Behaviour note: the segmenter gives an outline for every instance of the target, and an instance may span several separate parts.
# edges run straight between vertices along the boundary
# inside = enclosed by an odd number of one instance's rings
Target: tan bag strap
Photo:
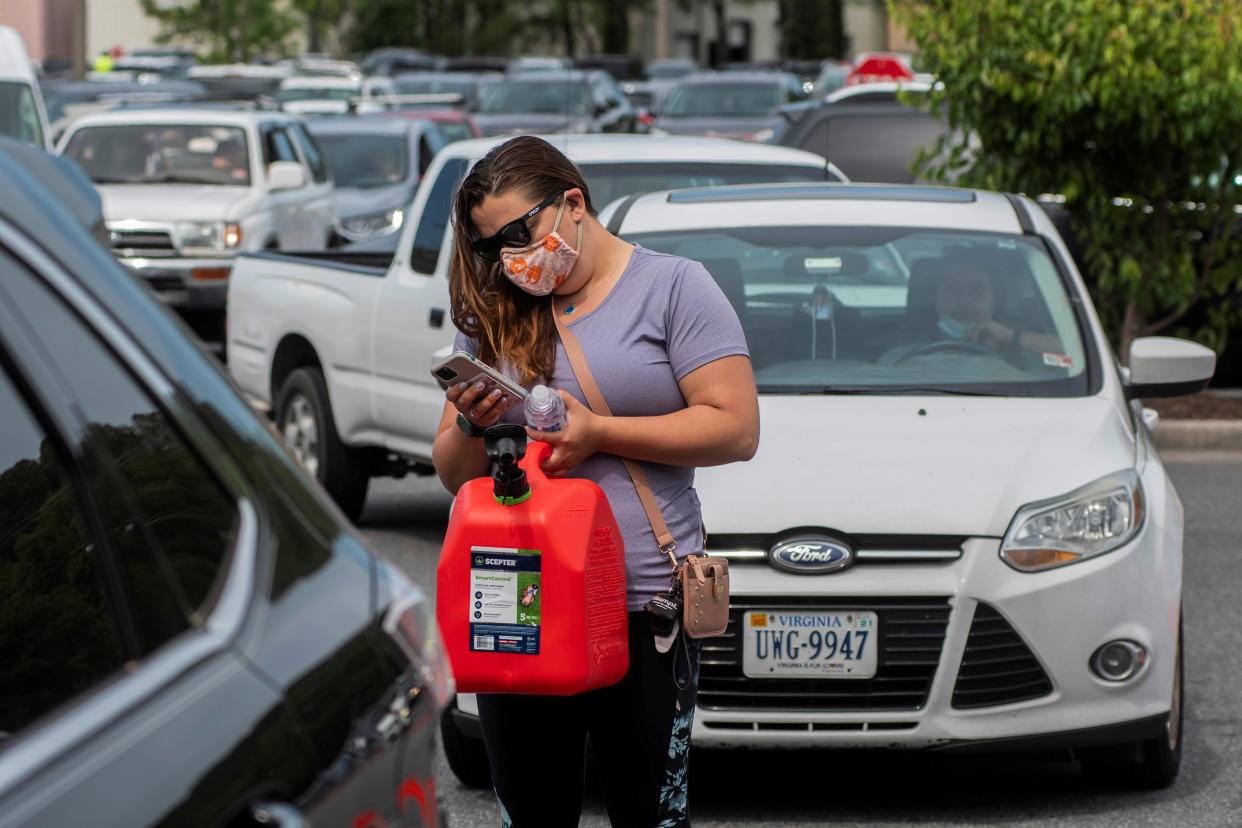
[[[638,462],[628,458],[620,458],[628,471],[650,523],[661,553],[667,555],[674,570],[678,568],[675,552],[676,544],[644,472]],[[577,338],[569,329],[562,317],[550,308],[557,329],[571,366],[590,408],[597,413],[611,417],[611,412],[591,373],[585,355]]]

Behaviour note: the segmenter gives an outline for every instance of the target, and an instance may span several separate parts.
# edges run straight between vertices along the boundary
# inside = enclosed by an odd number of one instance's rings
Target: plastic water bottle
[[[550,432],[562,430],[567,424],[567,413],[564,401],[556,391],[544,385],[535,385],[525,400],[525,414],[527,426],[531,428]]]

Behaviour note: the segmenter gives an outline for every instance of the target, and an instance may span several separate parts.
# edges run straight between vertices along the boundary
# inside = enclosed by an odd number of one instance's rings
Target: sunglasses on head
[[[471,242],[472,248],[480,257],[488,261],[496,262],[500,260],[500,252],[502,248],[526,247],[531,241],[531,233],[527,222],[541,211],[556,202],[566,190],[553,193],[522,216],[502,226],[496,234],[485,238],[476,238]]]

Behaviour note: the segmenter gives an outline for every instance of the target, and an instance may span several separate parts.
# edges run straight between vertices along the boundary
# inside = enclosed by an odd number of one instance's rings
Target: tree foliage
[[[161,22],[161,32],[157,38],[158,42],[187,41],[199,47],[208,62],[247,62],[253,57],[261,55],[284,55],[288,39],[299,25],[298,16],[279,0],[189,0],[175,6],[152,0],[141,0],[144,13]]]
[[[928,178],[1031,194],[1059,193],[1081,251],[1080,268],[1096,295],[1096,305],[1124,356],[1134,338],[1175,329],[1219,348],[1230,325],[1237,322],[1236,298],[1242,289],[1242,232],[1237,211],[1242,189],[1242,0],[1042,0],[1038,4],[991,0],[888,0],[891,12],[918,44],[924,67],[944,84],[930,99],[954,129],[920,161]]]

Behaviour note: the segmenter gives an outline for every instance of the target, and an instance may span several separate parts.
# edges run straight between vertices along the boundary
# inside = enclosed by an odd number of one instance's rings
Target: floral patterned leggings
[[[586,746],[589,739],[612,825],[621,828],[688,828],[688,762],[701,644],[682,635],[668,653],[657,652],[645,612],[630,612],[629,619],[630,668],[616,685],[572,696],[490,694],[478,696],[481,723],[504,828],[556,828],[578,826],[581,813]]]

